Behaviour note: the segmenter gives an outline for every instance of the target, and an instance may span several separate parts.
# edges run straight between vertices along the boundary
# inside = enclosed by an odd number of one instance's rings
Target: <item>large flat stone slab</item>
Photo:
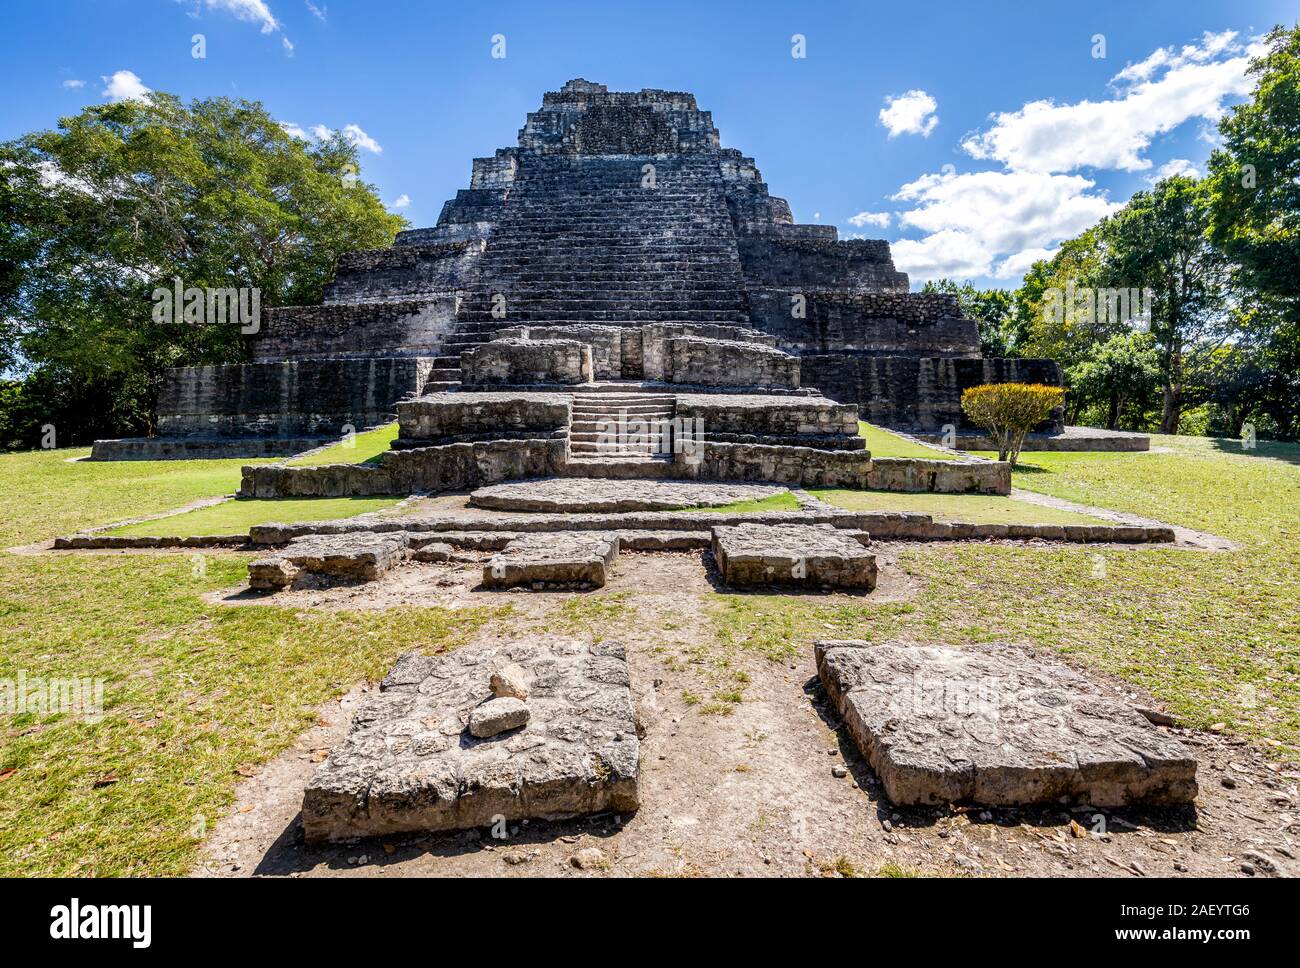
[[[607,570],[617,556],[620,546],[618,535],[612,532],[543,532],[524,534],[510,542],[484,565],[483,584],[489,588],[508,588],[518,586],[569,587],[599,588],[605,584]]]
[[[1004,646],[954,647],[829,641],[816,643],[818,674],[858,748],[880,778],[890,800],[902,806],[962,802],[1008,806],[1066,801],[1105,807],[1182,804],[1193,800],[1197,792],[1195,758],[1179,741],[1153,727],[1138,711],[1111,697],[1078,672],[1025,650]]]
[[[397,663],[376,694],[360,706],[344,741],[317,771],[305,790],[302,811],[306,839],[313,842],[416,831],[437,831],[491,826],[497,819],[554,818],[605,811],[632,812],[638,807],[639,748],[624,649],[619,643],[546,638],[514,642],[495,648],[464,648],[436,658],[407,653]],[[476,708],[493,701],[491,674],[512,664],[521,667],[528,687],[528,723],[480,740],[469,732],[470,716]]]
[[[575,477],[512,482],[486,486],[471,492],[470,503],[476,507],[498,510],[553,513],[598,513],[664,510],[725,505],[742,501],[757,501],[785,492],[785,487],[758,484],[626,479],[585,478]]]
[[[725,583],[735,588],[772,585],[846,588],[872,590],[878,577],[875,556],[866,547],[866,532],[842,529],[829,525],[782,524],[772,525],[743,523],[735,526],[717,526],[712,529],[712,551]]]
[[[404,532],[353,532],[294,538],[282,549],[269,556],[251,562],[249,566],[249,582],[251,589],[272,590],[288,587],[304,572],[325,575],[344,581],[373,581],[407,557],[409,541]]]

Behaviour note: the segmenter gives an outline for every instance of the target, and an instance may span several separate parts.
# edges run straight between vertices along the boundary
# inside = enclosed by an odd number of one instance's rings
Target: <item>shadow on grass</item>
[[[1238,456],[1259,457],[1277,460],[1300,466],[1300,444],[1271,441],[1257,441],[1253,448],[1244,447],[1242,441],[1229,438],[1212,438],[1209,443],[1216,452]]]

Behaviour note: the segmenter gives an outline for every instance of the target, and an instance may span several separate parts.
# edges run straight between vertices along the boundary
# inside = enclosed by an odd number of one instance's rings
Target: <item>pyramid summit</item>
[[[251,362],[170,370],[161,398],[158,438],[96,442],[96,459],[283,455],[400,416],[399,451],[460,444],[564,438],[561,459],[523,459],[516,470],[558,472],[574,460],[598,459],[594,427],[616,402],[654,419],[703,419],[706,461],[694,473],[759,478],[759,469],[738,470],[739,446],[789,448],[745,457],[771,471],[773,459],[807,465],[804,483],[840,473],[816,469],[817,461],[867,461],[856,419],[924,433],[966,428],[959,397],[967,386],[1009,380],[1059,384],[1059,369],[1053,361],[983,359],[976,325],[949,294],[913,293],[884,240],[839,239],[835,226],[796,223],[786,200],[771,194],[753,158],[722,144],[712,118],[691,93],[652,89],[624,93],[575,77],[528,115],[515,144],[473,161],[469,184],[445,203],[435,226],[400,233],[391,247],[341,256],[322,305],[271,309],[251,344]],[[550,412],[553,398],[569,408],[532,426],[529,417]],[[391,485],[419,488],[418,475]]]

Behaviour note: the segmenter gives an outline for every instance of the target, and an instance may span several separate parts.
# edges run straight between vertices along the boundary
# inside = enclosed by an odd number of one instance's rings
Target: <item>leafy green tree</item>
[[[1071,395],[1081,403],[1099,401],[1107,407],[1107,429],[1116,430],[1125,405],[1132,402],[1144,403],[1157,387],[1161,374],[1159,353],[1151,336],[1145,333],[1129,332],[1114,335],[1103,343],[1095,345],[1089,358],[1073,367],[1067,376]]]
[[[1212,154],[1209,164],[1210,239],[1234,265],[1234,285],[1247,316],[1241,343],[1250,357],[1248,366],[1250,391],[1258,406],[1270,415],[1281,433],[1292,438],[1300,434],[1300,26],[1278,27],[1266,36],[1266,52],[1249,66],[1256,83],[1250,100],[1233,108],[1219,125],[1223,146]]]
[[[185,287],[259,289],[261,308],[319,302],[338,255],[348,250],[388,245],[406,220],[386,212],[370,186],[360,181],[357,149],[339,134],[314,145],[291,137],[259,103],[221,98],[183,103],[172,95],[158,94],[94,107],[60,120],[57,130],[39,131],[0,145],[0,364],[28,380],[23,405],[59,425],[60,444],[83,442],[95,436],[148,431],[164,369],[173,366],[246,360],[246,341],[237,325],[156,324],[152,293],[179,278]]]
[[[1188,354],[1192,349],[1224,340],[1229,334],[1227,266],[1221,254],[1208,243],[1209,194],[1204,183],[1186,176],[1174,176],[1159,181],[1150,191],[1137,192],[1122,209],[1096,227],[1104,242],[1099,275],[1105,286],[1152,290],[1150,330],[1159,351],[1162,383],[1161,433],[1177,433],[1181,410],[1189,401]]]

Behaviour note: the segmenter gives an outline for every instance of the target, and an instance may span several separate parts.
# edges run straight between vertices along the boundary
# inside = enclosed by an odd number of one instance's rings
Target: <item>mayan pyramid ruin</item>
[[[1007,380],[1060,383],[1053,361],[982,359],[975,321],[962,318],[954,296],[912,292],[883,240],[839,240],[834,225],[795,224],[787,201],[770,194],[752,158],[721,145],[718,130],[692,94],[649,89],[624,94],[578,78],[545,95],[511,146],[474,160],[470,186],[445,203],[436,226],[402,232],[391,248],[345,254],[321,305],[272,309],[252,342],[251,363],[173,369],[160,396],[158,437],[96,442],[95,459],[285,456],[399,416],[402,431],[383,473],[365,482],[293,484],[303,494],[442,487],[529,475],[680,476],[864,484],[870,469],[856,420],[933,435],[949,425],[966,430],[959,397],[969,385]],[[684,469],[680,443],[657,429],[670,424],[689,445],[691,427],[703,443]],[[412,452],[449,445],[479,445],[425,457],[422,466]],[[616,417],[637,427],[620,426],[611,449],[609,423]],[[261,492],[287,493],[281,480]]]

